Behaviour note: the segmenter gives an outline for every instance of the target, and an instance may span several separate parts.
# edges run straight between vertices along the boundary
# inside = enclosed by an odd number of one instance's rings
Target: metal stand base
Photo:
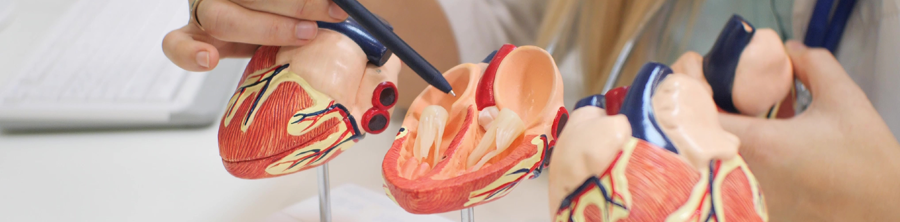
[[[328,163],[325,163],[317,168],[317,179],[318,183],[320,216],[320,222],[331,222],[331,216],[330,193]]]
[[[461,210],[461,221],[464,222],[474,222],[474,208],[467,208]]]

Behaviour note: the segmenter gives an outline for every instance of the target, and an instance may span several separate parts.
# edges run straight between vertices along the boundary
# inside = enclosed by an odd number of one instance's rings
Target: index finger
[[[229,0],[246,8],[304,20],[331,22],[339,22],[347,19],[348,14],[330,0]]]

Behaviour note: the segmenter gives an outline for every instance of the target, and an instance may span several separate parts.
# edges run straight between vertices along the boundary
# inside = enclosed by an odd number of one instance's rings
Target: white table
[[[217,125],[204,128],[130,131],[101,131],[12,134],[0,134],[0,221],[259,221],[293,204],[316,195],[316,172],[311,170],[273,179],[245,180],[234,178],[225,171],[218,155],[217,140]],[[5,84],[18,69],[32,46],[44,35],[46,29],[72,2],[68,0],[19,0],[12,23],[0,32],[0,85]],[[383,135],[369,135],[365,140],[331,162],[331,187],[352,183],[382,193],[381,161],[400,125],[396,121]],[[475,208],[476,221],[550,221],[547,209],[547,184],[545,175],[538,179],[524,182],[509,195],[497,201]],[[440,215],[453,220],[459,220],[459,212],[448,212]],[[236,76],[242,70],[235,70]]]

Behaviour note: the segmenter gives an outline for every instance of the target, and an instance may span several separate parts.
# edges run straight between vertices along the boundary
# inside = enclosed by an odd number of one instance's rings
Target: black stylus
[[[361,4],[355,0],[332,0],[352,17],[375,38],[389,49],[403,61],[415,72],[428,83],[443,92],[456,96],[447,80],[443,77],[441,72],[434,67],[399,37],[385,26],[379,19]]]

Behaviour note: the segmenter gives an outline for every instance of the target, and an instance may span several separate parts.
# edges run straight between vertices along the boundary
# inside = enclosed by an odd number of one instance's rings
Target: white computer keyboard
[[[126,102],[167,102],[172,99],[187,73],[170,63],[160,49],[161,39],[168,31],[184,25],[188,18],[187,8],[182,6],[186,1],[175,0],[83,0],[74,4],[69,12],[62,17],[59,27],[52,29],[48,43],[37,49],[38,59],[31,60],[4,97],[5,101],[95,103]]]
[[[214,96],[217,101],[228,97],[228,92],[219,88],[235,87],[230,83],[218,81],[209,82],[206,73],[189,73],[172,64],[165,56],[161,48],[162,39],[170,31],[181,27],[188,23],[188,2],[183,0],[78,0],[71,7],[47,33],[48,38],[35,47],[21,72],[13,78],[0,94],[0,127],[8,128],[13,127],[46,126],[52,127],[69,126],[77,127],[98,125],[171,124],[176,121],[171,116],[188,108],[195,116],[198,108],[190,106],[208,99],[200,96]],[[225,74],[239,78],[240,71],[239,66],[232,66]],[[217,84],[215,95],[204,95],[203,88],[209,88],[208,84]],[[214,104],[206,104],[203,109],[222,109]],[[229,65],[220,63],[219,70]],[[204,119],[213,119],[204,113]]]
[[[16,7],[15,1],[11,0],[0,0],[0,31],[2,31],[13,19],[15,15],[13,13]]]

